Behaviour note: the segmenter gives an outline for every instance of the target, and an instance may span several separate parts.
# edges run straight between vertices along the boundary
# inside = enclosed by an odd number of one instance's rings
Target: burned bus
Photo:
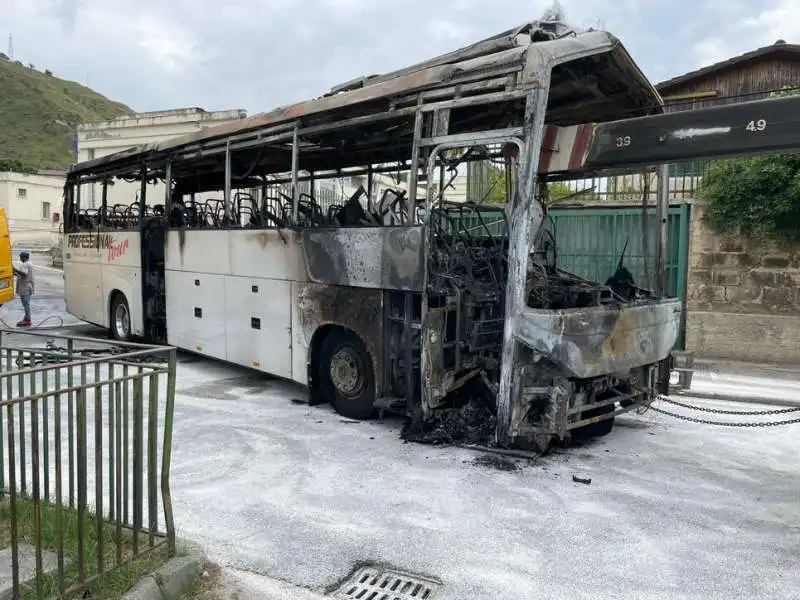
[[[678,336],[682,302],[638,287],[623,265],[609,281],[593,282],[558,269],[552,256],[558,241],[544,225],[550,177],[581,172],[598,134],[593,123],[662,113],[662,100],[616,37],[603,31],[574,32],[559,22],[533,22],[400,71],[357,79],[316,98],[159,143],[147,144],[78,164],[69,171],[65,188],[63,253],[67,310],[79,318],[110,329],[115,338],[143,337],[308,385],[310,404],[330,403],[339,414],[360,420],[386,410],[410,416],[409,434],[423,440],[437,431],[452,439],[540,450],[577,432],[608,433],[617,414],[649,403],[668,378],[670,353]],[[452,197],[452,180],[458,169],[477,160],[502,165],[503,202],[487,204]],[[357,177],[363,183],[343,197],[322,199],[323,183]],[[397,184],[378,192],[374,182],[389,172]],[[87,202],[91,186],[101,189],[99,207]],[[122,189],[129,190],[129,202],[111,202]]]

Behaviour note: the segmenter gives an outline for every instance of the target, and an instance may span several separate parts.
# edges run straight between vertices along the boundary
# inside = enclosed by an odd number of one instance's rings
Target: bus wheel
[[[118,341],[128,341],[131,337],[131,322],[129,305],[124,295],[120,293],[116,293],[112,301],[111,312],[111,333],[113,338]]]
[[[319,379],[321,390],[338,414],[348,418],[363,420],[371,417],[374,413],[375,383],[371,360],[362,341],[355,334],[344,331],[333,331],[324,341],[320,352],[319,369]]]
[[[594,423],[585,426],[573,431],[573,437],[581,439],[586,439],[608,435],[612,430],[614,425],[615,417],[613,417]],[[615,408],[614,404],[604,406],[584,411],[579,414],[581,419],[596,417],[614,412]]]

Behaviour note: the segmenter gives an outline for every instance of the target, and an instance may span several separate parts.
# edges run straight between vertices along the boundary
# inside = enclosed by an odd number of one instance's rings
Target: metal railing
[[[101,583],[106,576],[155,550],[175,555],[175,533],[170,492],[170,468],[175,385],[176,353],[175,348],[105,342],[89,338],[0,330],[0,475],[7,545],[11,550],[13,598],[36,592],[34,598],[67,597]],[[27,552],[35,562],[35,576],[29,567],[22,572],[21,561]]]
[[[657,201],[657,181],[654,171],[647,174],[643,172],[605,177],[599,177],[567,181],[554,184],[556,193],[551,195],[551,200],[556,204],[562,200],[571,203],[622,205],[641,205],[645,196],[648,205],[655,205]],[[703,177],[707,172],[710,161],[691,161],[687,162],[669,164],[669,202],[676,202],[696,199]]]

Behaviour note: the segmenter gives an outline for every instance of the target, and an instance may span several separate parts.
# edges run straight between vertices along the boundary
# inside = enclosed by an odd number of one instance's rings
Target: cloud
[[[386,72],[412,64],[540,17],[553,2],[549,0],[455,0],[448,2],[417,0],[153,0],[0,0],[0,21],[13,35],[17,57],[66,78],[82,81],[88,76],[94,89],[137,110],[160,110],[185,106],[201,106],[207,109],[246,108],[251,114],[320,95],[337,84],[362,75]],[[691,70],[703,62],[718,60],[782,38],[800,42],[800,1],[787,0],[559,0],[568,21],[581,28],[599,24],[619,37],[650,78],[657,81]]]
[[[695,59],[694,66],[698,67],[705,67],[724,60],[730,57],[731,53],[727,43],[719,38],[705,38],[692,46],[692,53]]]
[[[429,32],[438,40],[457,41],[461,41],[467,39],[472,32],[471,28],[456,22],[440,19],[429,22],[427,27]]]
[[[173,23],[167,24],[148,15],[140,15],[132,25],[136,38],[138,47],[143,49],[149,55],[150,59],[166,71],[176,72],[181,69],[203,60],[203,55],[198,42],[190,32]]]
[[[800,43],[800,3],[795,0],[782,0],[763,10],[755,16],[743,19],[740,24],[741,29],[747,30],[749,35],[760,41],[761,46],[773,43],[779,39],[784,39],[788,42]]]
[[[713,35],[699,39],[692,45],[692,54],[694,58],[694,67],[703,67],[758,48],[772,44],[780,38],[790,43],[800,43],[800,3],[795,0],[742,0],[730,2],[723,0],[710,0],[707,6],[719,9],[719,14],[725,15],[725,19],[718,19],[713,29]]]

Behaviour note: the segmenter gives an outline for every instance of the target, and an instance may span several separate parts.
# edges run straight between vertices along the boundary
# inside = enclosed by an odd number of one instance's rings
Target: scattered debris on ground
[[[474,458],[473,465],[491,468],[502,471],[511,472],[520,470],[521,466],[518,462],[495,454],[485,454]]]

